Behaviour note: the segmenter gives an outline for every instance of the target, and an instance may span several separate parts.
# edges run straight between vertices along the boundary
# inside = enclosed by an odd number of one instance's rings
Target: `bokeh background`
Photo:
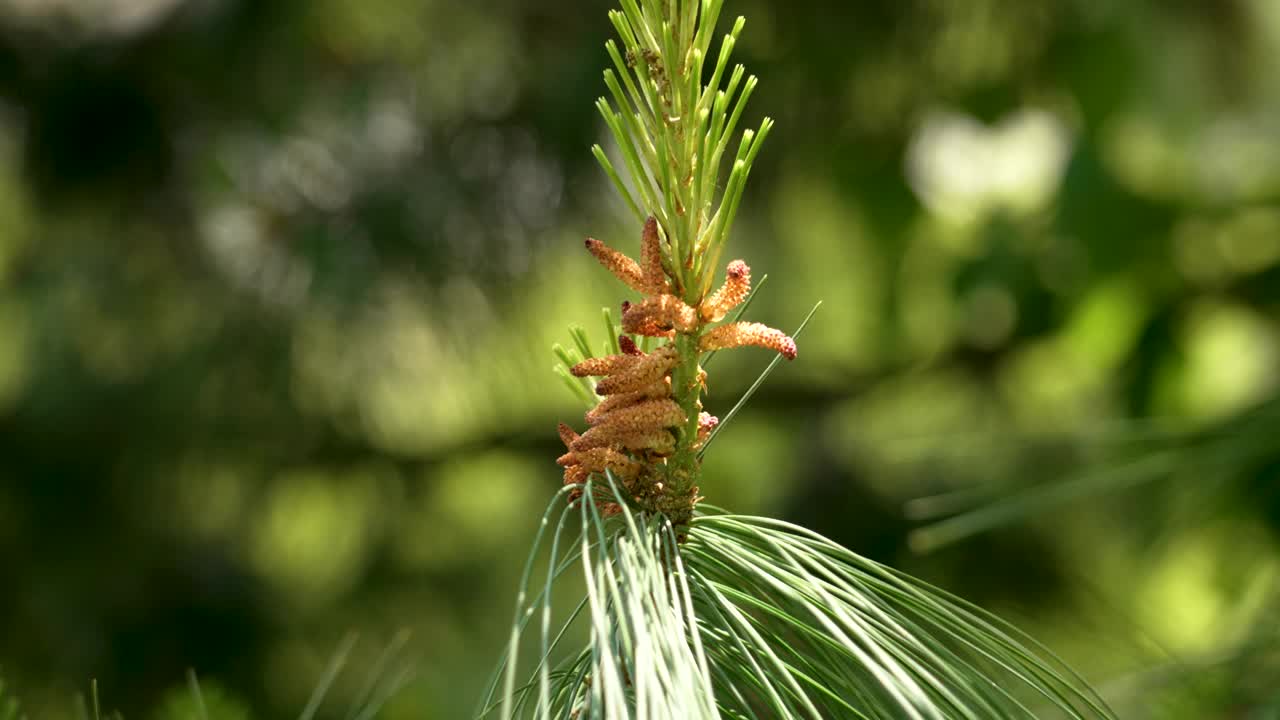
[[[571,321],[593,328],[622,291],[580,248],[587,233],[634,251],[639,234],[587,150],[606,135],[594,112],[610,29],[606,0],[94,0],[0,0],[0,672],[34,718],[74,717],[74,697],[96,677],[104,705],[133,718],[169,717],[192,667],[229,716],[295,717],[348,632],[360,637],[321,714],[340,717],[381,650],[404,628],[413,633],[399,658],[417,673],[384,713],[393,718],[466,718],[506,634],[514,591],[537,518],[558,484],[556,423],[582,411],[549,371]],[[728,252],[771,278],[753,305],[754,319],[792,329],[816,300],[826,301],[800,342],[800,359],[781,368],[708,454],[703,492],[718,505],[795,520],[1010,617],[1085,671],[1126,718],[1267,718],[1280,706],[1280,396],[1280,4],[1270,0],[730,0],[725,14],[749,17],[737,57],[762,79],[747,117],[776,117]],[[724,412],[769,358],[745,350],[717,359],[708,409]]]

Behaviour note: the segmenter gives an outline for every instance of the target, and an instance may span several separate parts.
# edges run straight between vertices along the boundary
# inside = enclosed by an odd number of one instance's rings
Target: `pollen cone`
[[[622,324],[624,331],[653,337],[663,337],[672,330],[691,332],[698,327],[698,315],[696,310],[674,295],[664,294],[650,296],[638,303],[630,305],[622,315]]]
[[[729,263],[726,270],[726,279],[723,285],[703,301],[700,307],[700,313],[703,320],[710,322],[716,322],[721,320],[734,308],[741,304],[750,293],[751,282],[750,269],[744,261],[739,259]]]
[[[733,348],[751,345],[763,347],[775,350],[791,361],[797,356],[797,350],[794,340],[781,331],[759,323],[749,322],[738,322],[719,326],[703,335],[699,341],[699,350],[706,351]]]
[[[603,242],[593,238],[587,238],[584,245],[596,258],[600,263],[620,280],[634,290],[641,293],[647,293],[649,289],[640,265],[630,257],[610,247]]]
[[[641,361],[639,356],[628,354],[619,354],[586,359],[570,368],[570,373],[576,377],[599,376],[611,375],[631,369],[637,366]]]
[[[617,409],[638,403],[646,400],[670,396],[670,380],[665,378],[660,381],[635,391],[609,395],[584,415],[587,423],[593,425],[597,424],[603,416]]]
[[[663,379],[677,363],[677,352],[671,347],[662,347],[645,356],[637,358],[635,365],[623,371],[610,375],[597,383],[596,390],[598,395],[610,395],[641,390]]]
[[[645,222],[642,234],[640,264],[643,280],[646,286],[645,294],[662,294],[670,292],[670,286],[662,265],[660,237],[657,219],[651,215]]]

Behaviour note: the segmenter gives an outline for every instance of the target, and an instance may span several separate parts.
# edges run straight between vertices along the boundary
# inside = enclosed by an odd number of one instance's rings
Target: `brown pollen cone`
[[[673,294],[651,295],[638,303],[630,305],[622,315],[623,331],[654,337],[665,337],[670,331],[691,332],[698,327],[698,312]]]
[[[636,367],[641,361],[641,356],[626,354],[619,354],[585,359],[570,368],[570,373],[576,377],[601,376],[609,375],[627,371]]]
[[[607,518],[621,513],[622,509],[620,505],[614,502],[602,502],[597,501],[597,506],[602,517]]]
[[[779,330],[755,322],[738,322],[719,326],[703,335],[699,340],[699,350],[704,351],[741,347],[750,345],[768,348],[777,351],[789,360],[794,359],[798,353],[794,340]]]
[[[750,293],[751,281],[750,268],[743,260],[739,259],[729,263],[726,269],[726,278],[722,286],[702,302],[699,309],[702,320],[710,322],[716,322],[722,320],[728,312],[742,303]]]
[[[685,416],[679,405],[669,397],[639,402],[635,404],[617,408],[597,417],[594,427],[614,427],[631,430],[636,432],[682,425],[685,420]]]
[[[566,424],[562,422],[558,425],[559,437],[567,448],[571,448],[572,444],[579,436],[579,434]]]
[[[586,238],[585,245],[601,264],[625,284],[640,293],[647,293],[648,289],[642,269],[637,262],[625,254],[610,247],[601,241],[593,238]]]
[[[645,222],[642,233],[640,263],[643,280],[646,285],[646,294],[662,294],[670,291],[670,286],[662,265],[659,228],[655,217],[651,216]]]
[[[583,485],[590,477],[592,472],[587,466],[577,463],[575,457],[575,461],[564,468],[563,475],[563,485]],[[576,503],[584,494],[582,488],[575,488],[568,493],[567,499],[570,505]]]
[[[674,450],[675,440],[671,433],[663,429],[649,430],[638,430],[631,428],[616,426],[598,426],[590,429],[575,441],[573,451],[577,453],[596,448],[612,447],[633,451],[649,450],[661,454],[668,453]]]
[[[592,409],[587,411],[584,418],[588,424],[596,425],[602,416],[619,408],[629,406],[645,400],[670,396],[670,379],[665,378],[637,391],[614,394],[606,397]]]
[[[564,465],[580,466],[588,472],[601,472],[610,471],[625,481],[633,479],[638,476],[644,466],[641,462],[631,459],[624,454],[611,448],[601,447],[568,453],[557,461]],[[571,462],[559,462],[570,457]]]
[[[600,395],[610,395],[641,390],[660,380],[674,368],[678,360],[677,352],[671,347],[659,348],[647,355],[636,359],[636,364],[627,370],[609,375],[597,383],[596,392]]]

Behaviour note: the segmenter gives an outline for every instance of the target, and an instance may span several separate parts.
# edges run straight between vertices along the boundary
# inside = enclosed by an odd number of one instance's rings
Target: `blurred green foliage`
[[[0,0],[0,668],[32,717],[72,717],[74,692],[93,677],[127,717],[184,717],[185,669],[195,667],[230,717],[296,715],[343,634],[361,632],[349,666],[369,667],[398,628],[411,628],[418,678],[387,707],[386,717],[464,717],[499,645],[535,516],[557,484],[555,423],[581,411],[549,371],[568,322],[590,323],[621,291],[580,250],[588,232],[625,248],[639,237],[586,148],[606,136],[595,115],[611,2],[244,0]],[[752,312],[771,326],[793,327],[816,299],[825,301],[799,352],[725,431],[707,460],[704,493],[720,506],[787,517],[1007,614],[1084,669],[1128,717],[1269,717],[1276,712],[1280,422],[1280,89],[1271,70],[1280,49],[1280,6],[1270,0],[892,0],[840,3],[739,1],[725,11],[749,17],[738,52],[762,80],[752,111],[779,119],[755,172],[729,251],[772,278]],[[1030,497],[1016,521],[921,557],[903,504],[923,496],[931,518]],[[740,353],[716,362],[709,411],[724,411],[767,358]],[[353,672],[330,689],[338,709],[360,694],[363,677]]]

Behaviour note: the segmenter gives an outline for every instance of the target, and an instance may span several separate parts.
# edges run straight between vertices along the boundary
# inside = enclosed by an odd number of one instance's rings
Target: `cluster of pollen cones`
[[[681,433],[689,429],[689,418],[673,393],[673,373],[682,360],[673,341],[677,334],[697,337],[697,353],[751,345],[773,349],[788,359],[796,357],[795,341],[781,331],[753,322],[733,322],[710,328],[746,299],[750,291],[750,268],[740,259],[728,263],[724,284],[693,307],[675,294],[663,262],[658,222],[651,216],[643,226],[640,262],[590,237],[585,245],[603,266],[643,297],[640,301],[622,303],[622,334],[618,339],[620,354],[586,359],[570,369],[574,376],[599,378],[595,387],[602,400],[584,416],[589,428],[581,434],[562,422],[558,429],[568,451],[556,461],[563,467],[565,484],[583,485],[593,474],[610,472],[637,504],[654,510],[674,504],[691,507],[698,499],[696,486],[683,498],[669,498],[664,464],[681,443]],[[719,422],[695,401],[689,404],[698,412],[697,434],[688,444],[696,451]],[[595,501],[605,516],[620,510],[606,484]],[[669,340],[649,353],[641,351],[631,334]],[[686,391],[699,395],[706,377],[699,368],[697,379]],[[582,497],[580,488],[571,494],[571,501]]]

